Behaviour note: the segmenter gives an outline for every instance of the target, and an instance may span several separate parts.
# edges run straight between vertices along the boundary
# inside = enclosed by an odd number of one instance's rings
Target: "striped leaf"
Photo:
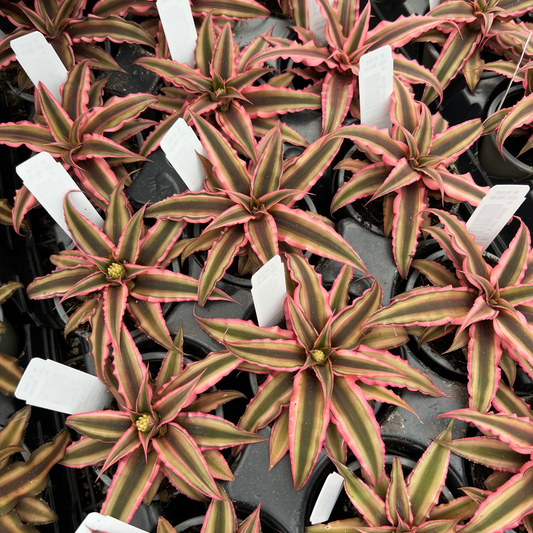
[[[7,396],[13,396],[24,371],[20,366],[17,359],[6,354],[0,353],[0,393],[1,393]]]
[[[502,121],[497,131],[496,139],[500,152],[502,151],[505,140],[510,136],[512,132],[529,123],[533,120],[533,99],[531,96],[527,96],[515,105]]]
[[[269,471],[273,468],[289,450],[289,409],[285,406],[273,424],[272,429],[269,446]]]
[[[509,480],[483,502],[474,516],[462,530],[466,533],[488,533],[492,531],[499,531],[517,526],[522,518],[533,510],[533,469],[530,462],[522,468],[521,472]]]
[[[265,383],[260,387],[256,396],[252,399],[239,423],[239,427],[251,432],[254,432],[263,427],[278,416],[282,407],[289,404],[290,399],[293,393],[293,375],[287,372],[278,372],[268,377]]]
[[[65,294],[75,285],[93,274],[94,268],[79,267],[77,268],[66,268],[61,270],[55,271],[48,275],[36,279],[27,287],[28,296],[33,299],[44,299]]]
[[[249,220],[245,225],[245,235],[254,252],[256,253],[262,263],[265,264],[273,257],[279,253],[278,246],[278,235],[276,226],[273,217],[268,214],[261,215]]]
[[[162,398],[154,403],[152,404],[153,409],[159,416],[159,425],[161,426],[166,423],[173,421],[184,406],[191,402],[191,401],[195,396],[195,387],[197,386],[199,379],[199,375],[197,378],[182,386],[175,388],[167,393],[163,393]]]
[[[216,113],[216,119],[228,136],[240,144],[246,155],[257,163],[255,151],[255,142],[253,129],[250,117],[244,111],[241,105],[234,100],[225,113]]]
[[[101,514],[114,517],[125,522],[129,522],[155,479],[159,470],[159,462],[157,453],[153,450],[148,453],[146,458],[142,447],[138,447],[136,450],[120,461],[111,486],[108,490],[106,499],[102,507]]]
[[[161,309],[160,303],[149,302],[129,297],[127,298],[127,306],[128,310],[134,319],[137,326],[151,338],[169,350],[174,348]]]
[[[46,151],[53,154],[59,154],[62,152],[49,146],[49,144],[55,142],[53,135],[48,127],[26,121],[22,121],[17,123],[6,123],[0,124],[0,143],[5,144],[11,147],[18,147],[22,145],[27,146],[30,150],[38,152]]]
[[[30,406],[26,406],[11,415],[5,427],[0,432],[0,449],[12,447],[18,447],[23,441],[26,428],[30,417],[31,411]],[[4,468],[8,462],[5,458],[0,461],[0,470]]]
[[[329,413],[321,384],[312,371],[308,370],[303,370],[294,377],[294,391],[289,404],[289,445],[291,457],[291,463],[294,485],[297,491],[305,485],[315,464],[325,439],[326,429],[329,422]]]
[[[62,465],[74,468],[83,468],[87,466],[100,465],[104,463],[109,453],[114,446],[114,442],[103,442],[99,440],[86,437],[82,437],[81,439],[73,443],[66,448],[64,456],[60,462]]]
[[[356,385],[353,379],[335,376],[332,397],[332,412],[335,424],[346,442],[367,473],[374,484],[379,482],[384,471],[384,446],[381,440],[379,426],[362,390]]]
[[[345,240],[322,221],[311,216],[299,209],[291,209],[279,204],[269,208],[269,213],[273,216],[278,230],[279,240],[303,250],[307,250],[321,256],[348,264],[363,272],[367,272],[366,268],[357,254]]]
[[[326,135],[335,131],[340,128],[342,123],[348,112],[353,95],[353,81],[351,76],[348,77],[334,71],[327,74],[322,87],[323,103],[322,135]],[[330,10],[332,8],[327,4]]]
[[[235,533],[237,525],[235,513],[231,501],[227,496],[224,490],[221,488],[220,492],[224,497],[220,500],[212,500],[207,511],[201,530],[202,533]]]
[[[322,106],[320,96],[309,92],[280,87],[271,87],[266,84],[259,87],[249,87],[242,91],[244,97],[243,106],[246,112],[253,118],[259,117],[266,118],[273,117],[279,114],[301,111],[309,109],[320,109]]]
[[[265,440],[263,436],[248,432],[235,426],[230,422],[222,419],[216,416],[202,413],[183,413],[177,416],[176,421],[194,440],[201,449],[221,449],[230,447],[241,444],[259,442]]]
[[[221,16],[238,19],[246,19],[263,18],[269,15],[268,9],[254,0],[195,0],[192,9],[193,13],[202,14],[206,14],[212,12],[214,16],[220,17]]]
[[[71,131],[73,125],[73,121],[65,110],[61,106],[46,87],[40,82],[38,86],[38,96],[42,112],[51,132],[58,142],[69,142],[70,131]]]
[[[500,258],[498,265],[495,266],[491,274],[491,284],[497,281],[500,289],[507,287],[512,287],[521,281],[526,271],[529,251],[530,247],[530,235],[527,226],[520,220],[520,226],[515,236]]]
[[[386,503],[388,514],[393,524],[398,524],[399,520],[409,524],[412,523],[412,518],[413,520],[411,505],[405,482],[401,464],[399,457],[394,457],[391,475],[391,482],[388,490]]]
[[[366,326],[388,326],[392,325],[407,326],[413,325],[424,326],[432,326],[449,324],[460,324],[473,305],[477,295],[473,290],[465,288],[436,288],[430,287],[421,292],[406,293],[403,297],[397,299],[388,307],[378,311],[367,321]]]
[[[336,350],[331,354],[330,359],[333,367],[333,371],[336,375],[349,377],[368,378],[373,381],[375,380],[387,383],[388,378],[392,376],[407,378],[406,374],[400,371],[396,368],[371,356],[372,350],[366,348],[365,353],[357,351],[347,350]],[[386,352],[381,355],[388,355]]]
[[[411,473],[408,479],[408,492],[411,503],[413,515],[413,525],[420,525],[424,523],[431,510],[436,504],[446,479],[447,472],[450,453],[440,442],[447,443],[451,441],[452,427],[452,421],[448,426],[427,449]]]
[[[517,351],[519,355],[531,364],[533,361],[531,354],[533,353],[533,332],[531,328],[524,319],[519,319],[517,315],[513,314],[506,310],[500,308],[498,316],[493,321],[496,333],[513,349]]]
[[[116,411],[93,411],[95,412],[70,415],[67,419],[67,425],[76,431],[92,439],[107,443],[114,443],[119,440],[122,436],[132,425],[131,417],[128,414]]]
[[[184,430],[180,426],[171,423],[167,425],[167,431],[164,436],[152,439],[153,446],[160,459],[167,467],[184,480],[195,489],[209,497],[216,499],[221,499],[220,493],[212,476],[209,471],[207,464],[199,448],[192,437]]]

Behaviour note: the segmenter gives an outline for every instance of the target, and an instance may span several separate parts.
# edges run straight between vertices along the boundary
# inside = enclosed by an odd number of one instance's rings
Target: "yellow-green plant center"
[[[147,432],[149,428],[153,421],[152,417],[147,414],[145,414],[136,420],[135,424],[137,428],[140,432]]]
[[[124,271],[124,266],[119,263],[114,262],[110,265],[107,270],[107,275],[109,279],[116,279],[120,278],[120,277]]]
[[[311,351],[311,356],[315,362],[320,363],[324,362],[325,358],[326,360],[326,355],[323,350],[317,349]]]

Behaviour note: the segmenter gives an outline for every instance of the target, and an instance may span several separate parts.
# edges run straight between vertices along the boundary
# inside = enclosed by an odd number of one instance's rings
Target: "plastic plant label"
[[[344,478],[334,471],[327,477],[314,506],[311,514],[310,521],[311,525],[314,525],[328,521],[332,511],[337,501],[339,495],[343,487]]]
[[[393,60],[391,47],[387,45],[378,49],[363,55],[360,60],[359,88],[360,92],[361,124],[371,127],[376,126],[381,129],[388,128],[390,133],[392,123],[390,119],[391,96],[393,89]]]
[[[251,278],[252,286],[251,292],[256,312],[258,323],[260,327],[268,327],[277,325],[284,316],[284,304],[287,294],[284,265],[282,264],[280,256],[276,255],[258,270]]]
[[[326,36],[325,35],[326,19],[322,15],[318,1],[319,0],[307,0],[308,13],[309,23],[309,28],[321,44],[327,44]],[[333,6],[333,0],[328,0],[329,4]]]
[[[489,246],[502,229],[512,217],[520,206],[524,201],[529,189],[529,185],[497,185],[492,187],[488,193],[482,200],[469,219],[466,225],[468,232],[474,235],[475,241],[485,249]]]
[[[37,88],[38,82],[42,82],[57,100],[61,102],[60,86],[67,80],[67,70],[52,46],[40,32],[36,31],[12,40],[10,44],[16,55],[16,58],[28,76]]]
[[[207,158],[207,153],[191,127],[180,117],[169,130],[160,143],[163,150],[168,160],[190,190],[194,192],[198,192],[204,188],[205,173],[197,153]]]
[[[172,59],[178,63],[186,63],[192,68],[194,68],[194,53],[196,48],[197,34],[192,13],[190,7],[189,0],[157,0],[156,4],[164,31],[168,46]]]
[[[95,512],[93,512],[86,516],[84,520],[75,532],[76,533],[145,533],[147,532],[110,516],[105,516]]]
[[[72,205],[83,215],[96,225],[101,228],[103,224],[103,219],[85,196],[61,164],[55,161],[53,157],[47,152],[41,152],[23,163],[16,167],[17,173],[28,189],[64,231],[69,234],[64,214],[63,203],[65,195],[73,190],[77,193],[69,195]]]
[[[440,0],[429,0],[429,5],[430,11],[439,5],[440,5]]]
[[[109,404],[111,400],[106,387],[97,377],[91,375],[51,360],[35,358],[31,360],[23,374],[15,392],[16,397],[25,401],[30,405],[69,414],[75,414],[101,410]]]

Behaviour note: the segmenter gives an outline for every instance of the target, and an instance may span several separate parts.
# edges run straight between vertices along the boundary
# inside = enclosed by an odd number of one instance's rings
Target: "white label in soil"
[[[327,477],[314,506],[311,514],[310,521],[311,525],[315,525],[329,520],[332,510],[336,503],[343,486],[344,478],[335,472],[333,472]]]
[[[393,60],[391,47],[388,45],[363,55],[360,60],[359,86],[360,94],[361,124],[368,126],[376,126],[379,128],[387,128],[391,130],[390,110],[391,102],[391,96],[393,89]]]
[[[103,220],[95,209],[60,163],[56,162],[48,152],[41,152],[23,163],[17,166],[16,171],[28,189],[64,231],[69,234],[64,215],[63,202],[66,194],[72,191],[76,193],[70,195],[71,204],[83,215],[96,225],[102,228]]]
[[[474,235],[476,243],[480,244],[484,249],[488,247],[513,216],[517,210],[524,201],[529,189],[529,185],[496,185],[491,188],[489,192],[482,200],[469,219],[466,225],[468,232]]]
[[[35,86],[41,81],[57,100],[61,102],[60,86],[67,80],[67,71],[61,60],[55,51],[51,44],[49,44],[41,33],[36,31],[12,40],[10,44],[16,55],[16,58],[24,70]]]
[[[191,127],[181,117],[169,130],[161,142],[161,146],[168,160],[180,176],[189,189],[194,192],[198,192],[204,188],[205,173],[197,153],[207,158],[207,153]]]
[[[284,265],[282,264],[280,256],[276,255],[271,259],[253,275],[251,279],[252,285],[251,291],[257,317],[258,323],[260,327],[268,327],[277,325],[284,316],[284,305],[287,294]]]
[[[30,361],[15,391],[15,396],[31,405],[68,414],[75,414],[101,410],[109,404],[111,399],[107,391],[107,387],[96,377],[51,360],[35,358]]]
[[[307,0],[307,4],[309,21],[309,28],[313,33],[317,39],[321,44],[328,44],[325,36],[326,20],[322,15],[319,4],[318,0]],[[329,4],[333,6],[333,0],[328,0]]]
[[[439,5],[440,5],[440,0],[429,0],[429,6],[430,10],[433,9]]]
[[[75,533],[92,533],[96,531],[103,533],[146,533],[145,531],[123,522],[115,518],[109,516],[105,516],[94,512],[89,514],[78,528]]]
[[[192,13],[190,7],[189,0],[157,0],[156,4],[172,59],[178,63],[186,63],[192,68],[194,68],[194,53],[196,48],[197,34]]]

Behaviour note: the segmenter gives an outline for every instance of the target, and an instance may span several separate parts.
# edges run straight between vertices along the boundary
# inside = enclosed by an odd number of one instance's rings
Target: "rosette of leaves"
[[[121,329],[125,313],[132,317],[138,327],[157,342],[168,348],[173,346],[161,311],[160,302],[168,302],[196,300],[198,282],[192,278],[166,269],[166,264],[171,261],[175,244],[185,224],[181,222],[160,221],[147,231],[143,222],[144,208],[132,216],[126,199],[122,191],[123,181],[112,193],[103,228],[98,228],[74,208],[68,196],[64,200],[65,219],[76,248],[51,256],[51,262],[58,268],[53,273],[34,279],[27,289],[30,299],[41,299],[61,296],[63,301],[70,298],[83,298],[83,302],[69,318],[65,328],[65,335],[74,330],[83,322],[90,320],[92,328],[100,332],[108,331],[114,346],[119,346]],[[211,298],[226,300],[230,298],[216,288]]]
[[[473,518],[460,530],[465,533],[489,533],[515,528],[521,523],[526,527],[528,532],[533,530],[533,413],[523,400],[516,398],[510,402],[506,393],[498,399],[498,407],[503,411],[498,414],[490,413],[484,414],[472,409],[463,409],[450,412],[439,416],[455,418],[473,424],[479,428],[484,436],[468,438],[439,443],[453,452],[467,459],[484,465],[496,471],[484,482],[489,491],[478,491],[479,507]],[[501,409],[503,404],[507,404],[505,409]]]
[[[335,133],[350,138],[375,163],[364,165],[358,160],[345,160],[336,167],[353,171],[353,177],[339,189],[330,207],[332,212],[357,199],[371,196],[370,201],[383,198],[384,230],[386,235],[392,233],[394,257],[401,277],[406,277],[422,230],[429,224],[429,216],[424,211],[428,206],[430,196],[453,203],[464,202],[477,206],[490,188],[476,185],[469,173],[461,175],[450,172],[447,168],[479,138],[483,130],[480,119],[474,119],[452,127],[438,114],[432,116],[426,105],[415,101],[413,93],[403,84],[395,80],[391,113],[393,125],[391,136],[365,126],[357,125],[342,128]]]
[[[530,376],[533,362],[533,328],[522,311],[529,313],[533,296],[533,286],[531,277],[525,277],[530,248],[530,236],[527,228],[522,221],[517,233],[495,267],[487,263],[482,255],[482,248],[468,232],[464,223],[444,211],[430,210],[444,224],[444,229],[433,227],[425,230],[437,240],[453,264],[455,273],[435,262],[421,259],[413,262],[413,266],[426,276],[434,286],[417,288],[397,296],[390,306],[377,312],[367,323],[371,326],[421,326],[425,329],[420,342],[429,342],[455,330],[455,338],[448,352],[468,346],[468,390],[470,395],[469,406],[483,413],[488,410],[497,392],[501,367],[512,384],[515,376],[517,362]]]
[[[147,127],[153,125],[153,121],[135,118],[153,102],[154,96],[143,94],[134,94],[122,98],[114,97],[103,103],[102,92],[106,80],[92,83],[88,60],[70,70],[66,83],[62,87],[62,103],[58,102],[45,86],[40,83],[37,92],[35,123],[27,121],[0,124],[0,143],[15,147],[24,145],[36,152],[46,151],[66,166],[77,177],[81,187],[99,207],[104,208],[119,180],[110,166],[146,160],[120,144]],[[38,203],[26,187],[22,186],[16,195],[13,213],[13,223],[16,231],[20,231],[20,225],[26,212]]]
[[[287,113],[308,109],[321,109],[320,95],[282,87],[274,87],[267,83],[254,87],[254,83],[272,69],[256,67],[263,62],[249,61],[254,55],[268,47],[268,43],[260,36],[237,54],[231,27],[229,22],[221,29],[213,23],[211,12],[206,18],[200,29],[195,54],[195,69],[184,63],[178,63],[170,59],[145,57],[135,61],[141,66],[156,73],[170,83],[171,87],[164,89],[156,104],[151,106],[172,114],[155,130],[144,145],[141,153],[145,156],[158,146],[161,139],[175,121],[183,115],[188,122],[193,114],[210,116],[212,113],[223,129],[232,131],[245,121],[247,115],[253,119],[260,118],[255,134],[264,133],[263,128],[264,119]],[[288,127],[283,126],[282,130],[290,142],[294,141],[298,144],[305,144],[302,138]]]
[[[478,507],[475,499],[467,495],[445,503],[438,503],[446,480],[450,454],[446,445],[452,440],[452,424],[450,424],[427,449],[407,478],[404,478],[400,457],[394,457],[390,478],[384,475],[380,484],[376,485],[366,477],[362,480],[343,464],[332,459],[343,478],[346,492],[358,513],[358,517],[338,521],[325,525],[310,526],[305,529],[309,533],[323,533],[327,531],[342,531],[346,533],[392,533],[431,532],[446,533],[455,529],[459,521],[470,518]]]
[[[0,431],[0,528],[2,532],[11,533],[30,533],[38,531],[31,526],[45,524],[56,521],[58,517],[45,501],[36,497],[40,493],[48,486],[48,474],[51,468],[63,457],[66,447],[70,440],[68,431],[64,429],[56,436],[52,442],[44,444],[30,455],[26,461],[13,461],[14,454],[26,451],[22,446],[26,427],[28,423],[31,411],[29,405],[14,414],[9,420],[5,428]]]
[[[432,70],[444,89],[458,73],[462,72],[471,91],[475,90],[483,71],[484,61],[481,56],[484,49],[500,54],[504,54],[515,45],[526,42],[529,32],[526,26],[513,20],[529,11],[532,6],[530,0],[447,0],[428,12],[427,18],[441,18],[441,23],[425,35],[418,36],[417,40],[433,42],[442,46],[442,50]],[[427,87],[422,99],[427,105],[439,94],[431,87]]]
[[[207,173],[204,191],[188,192],[168,198],[147,208],[145,216],[210,224],[182,250],[183,259],[194,252],[210,250],[199,280],[198,303],[203,305],[217,282],[222,277],[237,255],[239,256],[239,273],[254,272],[279,252],[280,248],[304,250],[351,265],[363,271],[367,271],[363,263],[347,242],[319,217],[293,207],[296,201],[305,195],[326,169],[340,146],[340,139],[321,138],[303,152],[301,156],[287,164],[283,160],[283,146],[280,129],[273,129],[256,145],[250,121],[244,121],[236,139],[241,139],[241,146],[251,154],[247,165],[239,158],[226,139],[203,118],[193,115],[193,119],[214,170]]]
[[[88,60],[92,68],[103,70],[122,71],[122,69],[111,56],[95,43],[108,39],[118,43],[135,43],[155,48],[155,42],[147,32],[133,21],[128,21],[116,16],[98,17],[91,15],[84,19],[87,0],[54,0],[50,1],[34,0],[33,9],[23,1],[15,2],[4,0],[0,1],[0,15],[6,16],[16,29],[4,37],[0,43],[0,66],[4,67],[16,60],[15,54],[11,47],[12,40],[35,31],[42,33],[55,50],[67,70],[71,70],[75,64],[84,60]],[[18,85],[22,88],[32,85],[25,73],[21,73],[24,81]]]
[[[272,431],[270,450],[271,467],[289,450],[295,488],[299,489],[306,483],[324,443],[329,453],[340,461],[345,461],[347,444],[374,483],[379,484],[384,471],[384,447],[377,422],[369,401],[376,400],[412,409],[387,387],[405,387],[438,397],[441,393],[426,376],[411,367],[404,361],[385,350],[405,343],[406,337],[402,330],[384,329],[363,332],[367,319],[379,308],[382,295],[381,287],[374,281],[371,288],[350,304],[348,292],[353,268],[344,265],[329,293],[321,286],[321,278],[303,257],[292,254],[287,256],[287,266],[296,287],[285,303],[285,318],[288,329],[258,327],[247,321],[197,318],[201,326],[234,355],[245,362],[270,374],[248,406],[238,426],[253,432],[277,419]]]
[[[496,131],[496,142],[502,154],[505,141],[510,137],[522,136],[527,137],[527,140],[517,156],[517,158],[533,147],[533,132],[532,128],[533,118],[533,96],[529,93],[513,106],[501,109],[486,119],[483,125],[484,129],[483,134],[489,134]]]
[[[258,54],[251,59],[252,63],[280,57],[305,65],[307,69],[293,69],[293,72],[316,82],[312,91],[320,94],[323,115],[322,130],[323,135],[333,132],[338,129],[349,112],[355,119],[360,117],[358,88],[359,62],[362,55],[386,45],[390,45],[394,48],[402,46],[417,36],[435,26],[438,22],[431,18],[414,16],[407,18],[400,17],[396,22],[383,22],[373,30],[369,31],[370,14],[371,4],[367,4],[360,14],[358,0],[342,0],[333,8],[327,0],[318,0],[322,14],[327,19],[325,33],[327,44],[323,45],[311,31],[301,26],[294,27],[302,44],[286,39],[265,37],[274,47]],[[396,76],[408,83],[429,85],[437,93],[442,94],[439,82],[430,72],[415,61],[410,61],[398,54],[394,54],[394,71]],[[297,25],[303,13],[296,14],[293,2],[293,15]],[[298,2],[299,7],[305,7],[305,2]]]
[[[225,369],[223,363],[214,371],[205,371],[205,361],[192,363],[183,371],[181,338],[167,354],[156,377],[153,381],[129,333],[123,326],[119,349],[114,351],[114,373],[108,376],[112,391],[118,404],[118,409],[72,415],[67,418],[67,425],[83,435],[81,439],[68,447],[61,464],[77,468],[93,465],[102,465],[102,473],[115,464],[118,465],[101,512],[127,522],[143,500],[149,504],[164,476],[181,492],[192,498],[203,500],[207,497],[219,500],[225,499],[214,479],[232,480],[233,476],[219,449],[264,440],[261,436],[246,432],[223,419],[208,413],[227,401],[239,397],[242,393],[221,392],[201,394],[221,378]],[[234,361],[229,361],[229,366],[235,369]]]
[[[20,366],[16,358],[0,352],[0,393],[9,396],[13,396],[19,381],[22,376],[23,370]],[[13,281],[2,285],[0,288],[0,306],[17,290],[23,287],[22,283]],[[6,329],[5,325],[0,322],[0,338],[5,333]]]

